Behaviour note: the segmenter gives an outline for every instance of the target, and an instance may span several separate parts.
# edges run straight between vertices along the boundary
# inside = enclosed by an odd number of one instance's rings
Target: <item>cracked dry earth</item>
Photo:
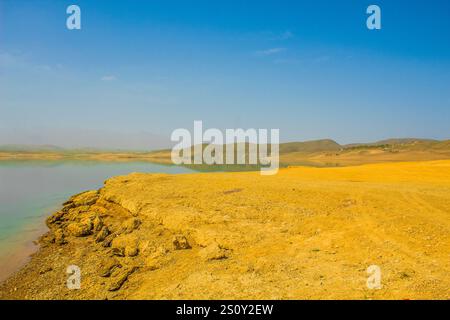
[[[40,249],[27,265],[0,286],[0,299],[450,299],[450,161],[380,164],[341,168],[283,168],[276,176],[261,176],[259,172],[170,175],[137,173],[109,179],[101,190],[87,192],[74,196],[46,221],[51,230],[40,239]],[[79,266],[81,273],[81,289],[69,290],[65,284],[69,275],[65,272],[70,265]],[[379,265],[381,272],[381,290],[371,290],[366,286],[369,265]]]

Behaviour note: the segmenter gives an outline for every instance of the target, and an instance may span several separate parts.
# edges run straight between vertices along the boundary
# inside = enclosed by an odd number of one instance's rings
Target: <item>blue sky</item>
[[[84,1],[0,0],[0,144],[14,143],[131,148],[155,148],[163,146],[175,128],[192,128],[194,120],[203,120],[205,128],[279,128],[283,142],[330,138],[342,143],[377,140],[392,137],[450,138],[450,1],[364,1],[360,0],[328,1]],[[372,32],[366,28],[366,8],[371,4],[380,5],[382,12],[382,30]],[[66,8],[71,4],[79,4],[82,14],[82,30],[66,30]]]

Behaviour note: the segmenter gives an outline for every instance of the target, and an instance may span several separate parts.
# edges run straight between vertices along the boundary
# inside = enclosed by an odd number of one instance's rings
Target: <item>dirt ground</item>
[[[276,176],[261,176],[259,172],[170,175],[137,173],[108,180],[102,189],[74,196],[47,221],[51,231],[40,239],[41,247],[28,264],[0,286],[0,299],[400,299],[450,299],[450,161],[438,161],[377,164],[338,168],[308,168],[304,167],[281,169]],[[75,264],[80,270],[80,290],[67,288],[67,267]],[[380,268],[380,289],[368,289],[367,282],[370,275],[367,270],[372,264]]]

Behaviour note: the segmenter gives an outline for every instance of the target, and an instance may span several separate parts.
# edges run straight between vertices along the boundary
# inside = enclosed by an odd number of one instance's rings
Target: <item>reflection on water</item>
[[[190,169],[176,166],[168,166],[144,162],[106,162],[84,161],[0,161],[0,281],[13,271],[25,261],[26,256],[34,250],[32,241],[45,231],[45,217],[55,211],[70,196],[86,190],[99,189],[106,179],[115,176],[128,174],[132,172],[165,173],[183,173],[194,172]]]

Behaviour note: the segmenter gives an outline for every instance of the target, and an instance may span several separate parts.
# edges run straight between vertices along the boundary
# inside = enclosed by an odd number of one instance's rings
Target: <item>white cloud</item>
[[[287,50],[286,48],[269,48],[271,49],[261,50],[256,52],[256,55],[261,56],[267,56],[277,54],[283,52]]]
[[[295,34],[289,30],[286,30],[280,33],[272,32],[267,32],[264,34],[267,40],[274,41],[283,41],[294,38],[295,36]]]
[[[293,38],[295,36],[290,30],[286,30],[286,31],[281,34],[280,33],[279,39],[282,40],[287,40]]]
[[[117,80],[117,77],[113,75],[106,75],[102,77],[101,80],[104,81],[113,81]]]

